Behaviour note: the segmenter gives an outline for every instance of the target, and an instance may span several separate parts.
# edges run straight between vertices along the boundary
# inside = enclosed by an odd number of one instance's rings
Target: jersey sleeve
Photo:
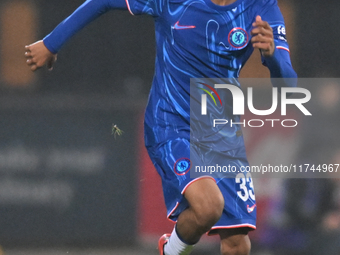
[[[87,0],[79,7],[68,17],[64,20],[49,34],[43,39],[45,45],[52,53],[56,54],[67,41],[75,34],[89,23],[95,19],[108,11],[112,9],[129,9],[125,0]]]
[[[284,19],[282,14],[277,4],[277,0],[269,0],[261,10],[259,14],[261,16],[262,20],[267,21],[273,30],[274,39],[276,47],[276,49],[284,50],[288,52],[289,52],[289,46],[286,37],[286,29]]]
[[[150,15],[154,17],[157,17],[161,15],[163,8],[163,6],[166,0],[126,0],[127,5],[129,10],[132,15],[136,15],[145,14]]]
[[[274,86],[284,86],[295,87],[297,82],[297,75],[293,68],[291,63],[289,46],[286,37],[286,31],[284,19],[280,10],[277,4],[277,0],[262,1],[267,3],[260,10],[258,14],[261,16],[262,20],[267,21],[273,30],[274,41],[275,45],[274,56],[266,58],[262,56],[262,63],[270,69],[271,78],[294,78],[292,79],[285,79],[285,84],[278,85],[273,83]]]

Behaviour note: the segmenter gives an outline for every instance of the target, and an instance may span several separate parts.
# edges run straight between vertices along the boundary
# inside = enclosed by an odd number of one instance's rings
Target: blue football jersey
[[[190,84],[190,78],[209,78],[224,77],[229,79],[228,83],[238,85],[237,79],[242,68],[254,50],[250,41],[252,24],[258,14],[273,27],[276,50],[285,51],[289,57],[289,51],[286,36],[284,20],[275,0],[238,0],[231,5],[219,6],[208,0],[127,0],[129,11],[133,14],[148,14],[153,16],[155,21],[157,52],[154,79],[145,116],[145,139],[147,147],[178,137],[190,138],[190,116],[192,125],[195,121],[195,115],[190,109],[190,96],[193,101],[200,102],[199,93],[192,93],[194,89]],[[243,146],[243,138],[236,135],[241,126],[225,127],[222,133],[208,125],[199,125],[197,133],[206,134],[199,137],[200,142],[211,145],[217,149],[229,150]],[[223,109],[219,109],[219,118],[233,119],[235,123],[239,121],[239,117],[232,116],[232,101],[230,93],[221,93],[221,100],[224,104]],[[215,115],[211,114],[211,123]],[[200,110],[198,103],[195,110]]]

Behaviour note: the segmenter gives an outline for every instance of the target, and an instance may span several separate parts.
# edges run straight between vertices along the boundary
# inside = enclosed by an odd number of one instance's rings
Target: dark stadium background
[[[144,16],[133,17],[125,11],[111,11],[89,25],[68,42],[58,55],[58,60],[53,71],[41,70],[33,74],[25,64],[24,46],[42,38],[84,1],[81,0],[0,0],[0,254],[40,254],[158,254],[156,248],[158,236],[171,230],[172,224],[167,221],[158,177],[155,173],[143,146],[143,114],[153,74],[155,47],[152,18]],[[253,254],[296,254],[339,255],[340,227],[340,186],[336,179],[264,179],[257,180],[258,230],[252,233]],[[307,87],[313,95],[309,107],[314,116],[309,119],[299,115],[300,127],[288,132],[279,128],[259,131],[245,130],[249,160],[251,164],[286,162],[295,164],[314,163],[340,163],[339,79],[328,80],[318,86]],[[340,1],[278,0],[286,21],[293,65],[301,78],[340,78],[339,58],[340,25]],[[256,52],[242,72],[242,77],[268,77],[268,71],[260,65],[260,53]],[[204,237],[193,254],[218,254],[218,239]],[[115,139],[111,134],[111,124],[117,124],[125,133]],[[258,91],[265,97],[270,90],[268,86],[258,86]],[[308,199],[309,194],[314,194],[313,204]]]

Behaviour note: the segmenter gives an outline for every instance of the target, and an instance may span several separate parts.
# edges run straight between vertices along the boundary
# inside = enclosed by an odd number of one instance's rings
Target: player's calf
[[[246,228],[240,228],[236,229],[222,229],[217,232],[219,233],[221,240],[221,254],[224,255],[249,255],[250,253],[251,245],[250,240],[248,236],[248,229]]]
[[[193,219],[195,220],[195,224],[197,228],[197,231],[203,234],[209,231],[214,224],[219,220],[222,214],[224,206],[224,200],[222,194],[217,193],[214,198],[207,196],[203,196],[201,201],[197,203],[193,206],[191,207],[193,211]]]

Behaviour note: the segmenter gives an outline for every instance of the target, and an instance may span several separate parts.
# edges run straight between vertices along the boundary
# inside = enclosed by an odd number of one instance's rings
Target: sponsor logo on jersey
[[[191,167],[191,163],[190,159],[186,158],[182,158],[177,160],[174,166],[174,172],[178,175],[184,175],[189,171]]]
[[[249,38],[248,33],[243,29],[239,27],[235,27],[237,28],[233,28],[229,33],[228,38],[229,44],[235,48],[239,49],[242,48],[247,45]]]
[[[173,29],[178,30],[188,29],[192,29],[196,27],[197,26],[191,25],[181,25],[180,26],[179,21],[178,21],[174,24]]]
[[[278,26],[278,27],[277,31],[279,35],[283,34],[281,35],[286,35],[286,30],[284,26]]]
[[[256,206],[256,204],[254,204],[254,205],[250,207],[251,206],[247,205],[247,209],[248,213],[252,213],[254,210]]]
[[[283,36],[278,36],[278,39],[283,41],[286,42],[287,42],[287,39]]]

